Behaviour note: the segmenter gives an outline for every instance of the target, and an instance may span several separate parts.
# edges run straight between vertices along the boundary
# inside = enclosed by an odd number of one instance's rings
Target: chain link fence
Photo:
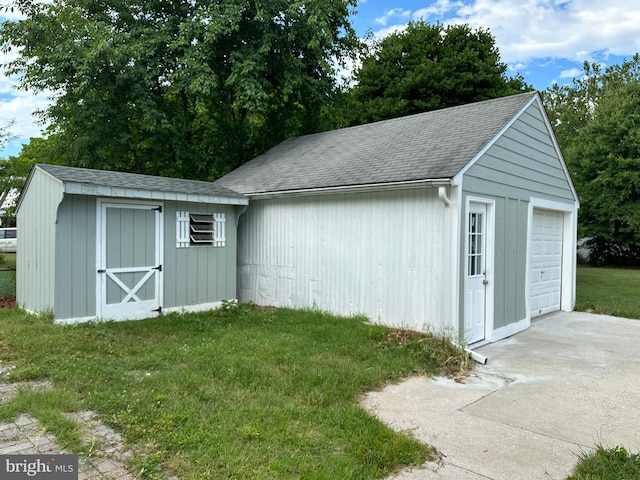
[[[0,267],[0,297],[16,298],[16,269],[8,267]]]

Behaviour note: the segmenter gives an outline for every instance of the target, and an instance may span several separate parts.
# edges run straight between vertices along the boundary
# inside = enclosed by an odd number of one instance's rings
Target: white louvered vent
[[[213,215],[209,214],[198,214],[190,213],[190,240],[192,245],[213,245],[214,237],[214,224]]]
[[[205,246],[224,247],[226,240],[225,222],[226,220],[224,213],[207,214],[193,213],[182,211],[176,212],[176,248],[185,248],[191,246]]]

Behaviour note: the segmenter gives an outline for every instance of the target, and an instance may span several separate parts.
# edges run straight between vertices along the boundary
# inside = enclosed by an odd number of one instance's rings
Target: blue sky
[[[370,29],[379,38],[404,28],[409,21],[422,18],[429,23],[457,24],[466,23],[472,27],[489,29],[495,38],[503,62],[507,63],[510,76],[519,73],[538,90],[544,90],[554,82],[565,83],[580,74],[583,61],[598,62],[605,66],[618,63],[640,51],[640,2],[627,0],[373,0],[360,0],[352,24],[363,38]],[[14,89],[16,79],[8,78],[0,70],[0,127],[14,120],[12,132],[19,138],[0,151],[0,158],[19,153],[20,145],[32,137],[41,136],[41,127],[35,123],[32,111],[47,107],[47,94],[36,95]],[[0,61],[7,59],[0,53]]]

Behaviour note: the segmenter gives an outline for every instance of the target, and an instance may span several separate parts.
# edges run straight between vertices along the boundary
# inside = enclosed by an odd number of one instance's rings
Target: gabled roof
[[[288,139],[218,180],[214,183],[249,195],[347,187],[370,186],[417,182],[448,183],[485,147],[537,96],[537,91],[511,96],[342,129]]]
[[[189,201],[203,203],[221,203],[239,205],[245,205],[249,202],[244,195],[219,185],[208,182],[163,177],[93,169],[70,167],[46,164],[35,164],[32,168],[25,187],[25,192],[30,180],[36,170],[41,170],[63,185],[65,193],[98,196],[119,197],[133,199],[172,200]]]

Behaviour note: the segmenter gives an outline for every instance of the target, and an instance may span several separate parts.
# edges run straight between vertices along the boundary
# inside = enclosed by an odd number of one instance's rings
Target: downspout
[[[470,358],[479,363],[483,365],[487,363],[488,359],[488,358],[474,351],[467,348],[464,348],[465,352],[469,355]]]
[[[237,207],[236,224],[236,228],[238,227],[240,218],[243,214],[247,211],[248,205],[243,205],[245,206]]]

